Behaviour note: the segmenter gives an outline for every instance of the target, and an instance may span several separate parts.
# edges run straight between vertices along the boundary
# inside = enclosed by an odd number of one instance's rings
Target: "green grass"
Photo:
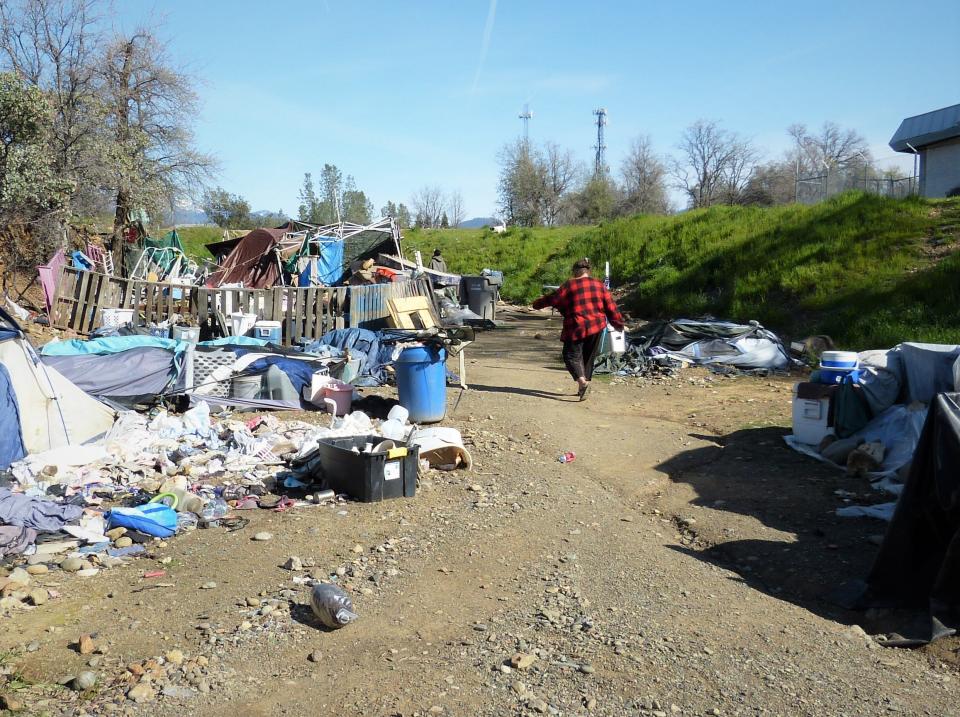
[[[186,254],[191,258],[200,260],[212,257],[206,248],[205,244],[216,242],[222,239],[223,230],[218,226],[196,226],[182,227],[177,229]]]
[[[589,256],[597,267],[610,260],[614,285],[631,287],[623,304],[640,318],[716,316],[741,321],[755,319],[788,338],[824,332],[845,348],[880,348],[908,340],[960,343],[960,253],[955,252],[960,236],[960,200],[893,200],[853,191],[814,206],[789,205],[770,209],[720,206],[668,217],[635,216],[592,227],[513,229],[500,236],[481,230],[408,231],[404,251],[421,250],[426,261],[434,247],[440,247],[452,272],[475,273],[487,266],[505,271],[504,298],[527,303],[541,293],[541,285],[561,283],[575,257]]]

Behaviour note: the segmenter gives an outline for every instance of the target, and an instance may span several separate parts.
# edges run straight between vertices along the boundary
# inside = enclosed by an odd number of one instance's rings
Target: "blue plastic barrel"
[[[445,353],[444,349],[427,346],[416,346],[404,349],[395,363],[395,372],[400,404],[409,411],[409,421],[416,423],[433,423],[441,421],[445,417],[446,403],[446,380]]]

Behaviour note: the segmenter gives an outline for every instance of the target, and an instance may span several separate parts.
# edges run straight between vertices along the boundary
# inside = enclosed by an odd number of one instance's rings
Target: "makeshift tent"
[[[85,393],[54,369],[42,363],[13,318],[0,308],[0,470],[26,455],[69,445],[81,444],[104,435],[114,423],[114,412]]]
[[[261,228],[252,231],[243,237],[230,253],[221,267],[208,278],[206,286],[214,288],[226,284],[242,284],[244,288],[257,289],[268,288],[278,284],[282,276],[279,258],[274,249],[286,232],[284,229],[267,229]]]
[[[960,464],[960,393],[940,393],[932,402],[913,460],[912,466],[879,552],[864,586],[856,583],[846,587],[848,607],[897,609],[889,615],[896,621],[884,627],[890,636],[884,644],[909,647],[923,644],[943,636],[955,634],[960,627],[960,474],[957,469]]]
[[[400,253],[399,230],[392,219],[387,218],[370,225],[358,225],[347,222],[321,226],[292,221],[277,229],[257,229],[244,236],[232,248],[230,240],[209,244],[208,248],[220,261],[220,269],[208,277],[207,286],[212,288],[224,285],[239,284],[246,288],[258,289],[291,284],[309,286],[318,284],[331,285],[343,283],[347,274],[346,269],[352,262],[386,252]]]

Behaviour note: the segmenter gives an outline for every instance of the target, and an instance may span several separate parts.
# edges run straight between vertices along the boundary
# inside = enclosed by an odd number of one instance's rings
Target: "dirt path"
[[[956,644],[915,652],[881,649],[823,597],[836,582],[866,572],[883,525],[865,520],[839,521],[832,512],[843,500],[880,501],[864,483],[845,478],[787,450],[780,439],[788,422],[791,379],[722,379],[695,370],[665,382],[598,382],[588,402],[576,403],[558,359],[557,324],[543,315],[517,314],[501,330],[485,334],[469,354],[470,392],[451,391],[449,421],[473,442],[474,471],[430,474],[415,500],[299,510],[283,516],[260,511],[242,532],[195,531],[155,551],[174,587],[150,589],[140,574],[152,561],[109,571],[86,582],[62,579],[62,599],[9,621],[17,628],[0,635],[0,649],[15,649],[25,677],[48,681],[76,672],[88,660],[67,648],[83,631],[108,650],[97,661],[105,683],[88,708],[93,713],[169,715],[661,714],[783,715],[960,714],[952,694],[957,669],[940,661]],[[302,606],[308,592],[281,566],[291,554],[313,559],[318,577],[343,572],[362,619],[338,632],[322,632]],[[136,704],[122,695],[136,680],[121,668],[176,648],[188,656],[175,681],[162,676],[151,684],[155,692],[175,682],[191,689]],[[505,664],[516,652],[536,658],[523,670]],[[269,543],[250,542],[258,529],[275,533]],[[564,449],[578,453],[574,464],[555,461]],[[54,715],[61,702],[33,705]],[[217,589],[198,589],[213,579]]]

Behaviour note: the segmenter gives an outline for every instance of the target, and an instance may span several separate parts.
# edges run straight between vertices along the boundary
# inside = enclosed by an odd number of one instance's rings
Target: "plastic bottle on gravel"
[[[559,456],[558,461],[562,463],[569,463],[574,461],[576,457],[575,453],[571,451],[568,451]]]

